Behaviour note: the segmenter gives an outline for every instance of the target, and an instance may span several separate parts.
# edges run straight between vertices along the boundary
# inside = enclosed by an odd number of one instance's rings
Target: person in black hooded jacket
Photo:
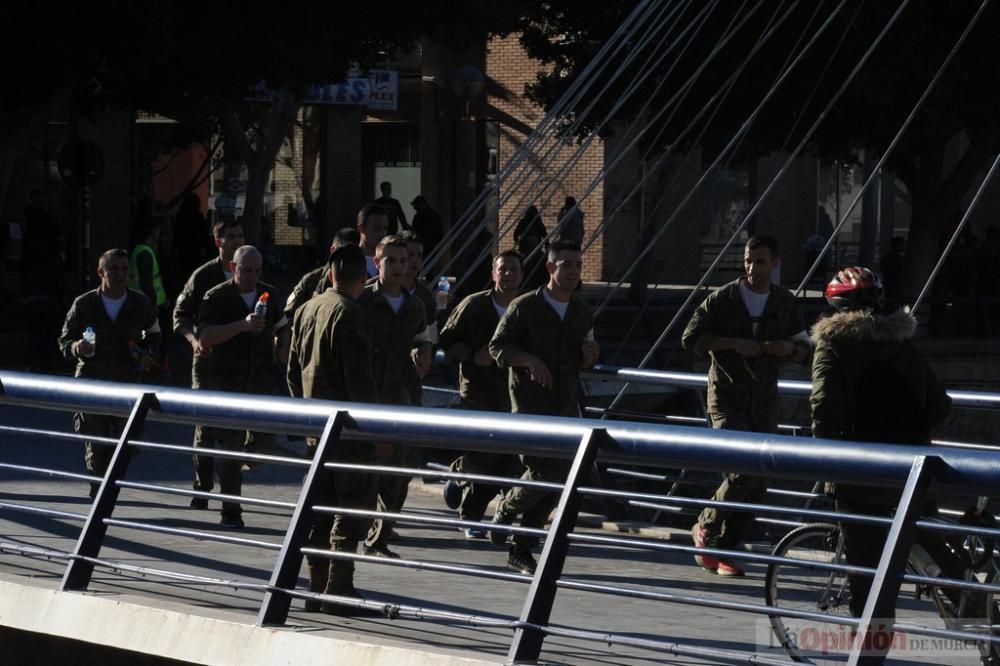
[[[897,444],[928,444],[932,429],[941,424],[949,413],[951,400],[912,340],[917,326],[914,316],[907,311],[883,312],[883,287],[880,278],[867,268],[855,267],[842,269],[826,288],[826,299],[837,311],[819,320],[813,328],[814,354],[812,370],[812,429],[814,437],[874,442],[881,446]],[[836,500],[839,512],[889,516],[902,495],[899,489],[865,487],[851,484],[827,484],[827,490]],[[845,522],[841,526],[845,540],[845,555],[849,565],[877,567],[888,535],[885,527]],[[962,578],[967,564],[934,532],[918,531],[916,538],[948,578]],[[849,576],[850,611],[860,618],[874,580],[869,576]],[[923,506],[924,515],[934,515],[938,509],[932,497]]]

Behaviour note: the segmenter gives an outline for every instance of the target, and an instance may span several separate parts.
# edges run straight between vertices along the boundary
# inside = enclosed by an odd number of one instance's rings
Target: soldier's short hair
[[[338,247],[330,254],[327,264],[336,282],[350,283],[367,278],[367,265],[364,254],[358,244],[348,243]]]
[[[769,251],[772,257],[779,257],[777,240],[772,236],[765,234],[758,234],[749,238],[745,245],[745,250],[750,250],[757,249],[761,247],[766,247]]]
[[[375,252],[375,256],[380,258],[384,253],[386,248],[391,247],[398,247],[407,250],[407,246],[406,241],[402,240],[399,235],[389,235],[384,237],[377,246]]]
[[[493,261],[494,265],[502,259],[507,257],[516,259],[523,268],[524,259],[523,255],[519,252],[513,249],[508,249],[498,254],[494,257]]]
[[[386,208],[379,204],[369,203],[362,207],[357,216],[357,225],[366,224],[371,215],[382,215],[388,217],[388,213]]]
[[[581,252],[581,246],[575,241],[567,239],[556,241],[550,245],[548,252],[548,259],[555,262],[560,252],[564,251]]]
[[[258,249],[251,245],[243,245],[236,250],[233,256],[233,263],[239,266],[243,266],[243,259],[249,256],[257,256],[262,258],[262,256]]]
[[[125,249],[119,248],[113,248],[104,252],[99,258],[98,265],[101,269],[107,269],[107,263],[113,258],[124,258],[127,262],[129,259],[129,254]]]
[[[214,238],[221,239],[225,236],[225,231],[226,229],[238,226],[242,226],[240,221],[232,217],[223,217],[212,224],[212,230]]]
[[[348,227],[344,227],[336,232],[331,248],[333,249],[347,245],[352,243],[356,245],[360,245],[360,235],[356,228]]]

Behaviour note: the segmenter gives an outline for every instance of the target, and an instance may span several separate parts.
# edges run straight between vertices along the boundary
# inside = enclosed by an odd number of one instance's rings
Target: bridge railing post
[[[133,407],[110,461],[103,480],[96,494],[88,516],[63,576],[60,587],[61,591],[86,590],[93,574],[94,564],[81,558],[95,558],[99,555],[107,529],[104,521],[111,516],[117,502],[120,490],[116,482],[124,478],[131,458],[128,442],[139,437],[142,431],[148,411],[156,405],[156,394],[147,392],[142,394]]]
[[[332,460],[342,433],[344,424],[349,416],[347,411],[340,410],[329,418],[315,450],[313,460],[301,487],[300,494],[269,582],[269,590],[265,593],[257,619],[258,625],[280,625],[286,622],[292,598],[282,590],[295,588],[303,558],[301,551],[307,540],[312,524],[312,506],[316,504],[324,487],[332,482],[332,472],[323,465]]]
[[[910,473],[895,513],[856,634],[848,662],[849,666],[882,664],[888,651],[898,594],[916,532],[915,522],[921,515],[935,469],[944,462],[938,457],[921,455],[914,458]],[[879,649],[879,644],[885,640],[886,650]]]
[[[569,472],[536,568],[535,574],[519,619],[524,623],[541,626],[548,624],[557,591],[556,583],[562,573],[569,547],[569,535],[577,521],[581,499],[577,491],[596,459],[599,449],[612,441],[606,429],[593,429],[586,432],[582,438]],[[538,660],[545,634],[533,628],[517,628],[507,658],[514,663],[532,662]]]

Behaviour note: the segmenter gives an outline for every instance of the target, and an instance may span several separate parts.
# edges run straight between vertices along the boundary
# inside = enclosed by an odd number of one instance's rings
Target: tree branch
[[[244,129],[236,115],[235,109],[231,107],[224,109],[220,115],[220,120],[228,139],[234,143],[239,151],[242,159],[248,162],[255,158],[256,154],[248,138]]]

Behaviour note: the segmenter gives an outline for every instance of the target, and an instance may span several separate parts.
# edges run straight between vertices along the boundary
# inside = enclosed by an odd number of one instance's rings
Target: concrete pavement
[[[44,617],[56,597],[80,597],[111,603],[78,607],[78,618],[108,613],[92,641],[111,641],[115,612],[139,613],[135,608],[152,608],[178,614],[158,616],[164,624],[188,629],[170,632],[170,658],[193,661],[197,650],[179,650],[178,642],[204,640],[204,623],[232,627],[228,640],[237,645],[270,645],[270,640],[255,644],[250,631],[262,592],[202,582],[166,580],[150,571],[140,574],[98,568],[88,594],[51,595],[63,571],[62,561],[0,552],[0,571],[4,584],[40,589],[30,607],[20,607],[19,618]],[[757,650],[770,656],[782,656],[777,650],[766,651],[769,630],[763,617],[715,609],[561,589],[550,621],[554,625],[731,650]],[[375,652],[364,654],[365,663],[399,663],[400,652],[377,652],[385,647],[415,650],[414,664],[429,654],[438,661],[502,662],[512,634],[508,629],[471,627],[468,623],[407,619],[344,619],[302,612],[301,601],[294,601],[288,628],[276,632],[333,638],[347,643],[328,643],[331,660],[339,646],[373,645]],[[746,578],[725,580],[697,569],[687,555],[610,545],[574,545],[563,578],[664,594],[696,594],[733,602],[762,604],[764,568],[750,564]],[[524,584],[362,563],[358,565],[356,584],[370,599],[462,614],[517,618],[529,586]],[[194,539],[188,537],[111,527],[101,557],[135,566],[240,581],[266,583],[277,552]],[[216,502],[206,511],[192,511],[185,497],[123,489],[115,518],[141,521],[165,527],[194,529],[280,544],[290,511],[245,506],[246,530],[235,532],[219,528]],[[399,525],[401,540],[391,545],[403,558],[505,571],[506,552],[480,540],[468,541],[456,530]],[[551,636],[545,640],[543,658],[561,664],[685,664],[705,661],[658,651]],[[0,502],[52,508],[86,515],[90,504],[85,484],[24,475],[0,467]],[[83,523],[0,509],[0,542],[70,551]],[[5,432],[0,462],[82,471],[81,445]],[[128,479],[183,488],[190,486],[191,464],[188,457],[148,451],[133,460]],[[266,465],[247,473],[243,495],[295,502],[302,474],[298,469]],[[70,431],[69,414],[28,411],[0,405],[0,424]],[[591,516],[582,530],[610,535],[611,530],[631,531],[652,538],[691,543],[687,532],[640,525],[619,525]],[[407,511],[454,516],[441,502],[440,486],[414,482]],[[189,444],[190,427],[149,423],[144,440]],[[897,663],[976,664],[979,660],[969,651],[932,658],[912,658]],[[935,622],[930,604],[905,601],[901,616]],[[317,647],[287,644],[279,652],[291,658],[297,649],[308,653]],[[12,626],[4,616],[0,606],[0,623]],[[246,664],[251,654],[244,652],[239,661]],[[259,646],[256,656],[272,654]]]

